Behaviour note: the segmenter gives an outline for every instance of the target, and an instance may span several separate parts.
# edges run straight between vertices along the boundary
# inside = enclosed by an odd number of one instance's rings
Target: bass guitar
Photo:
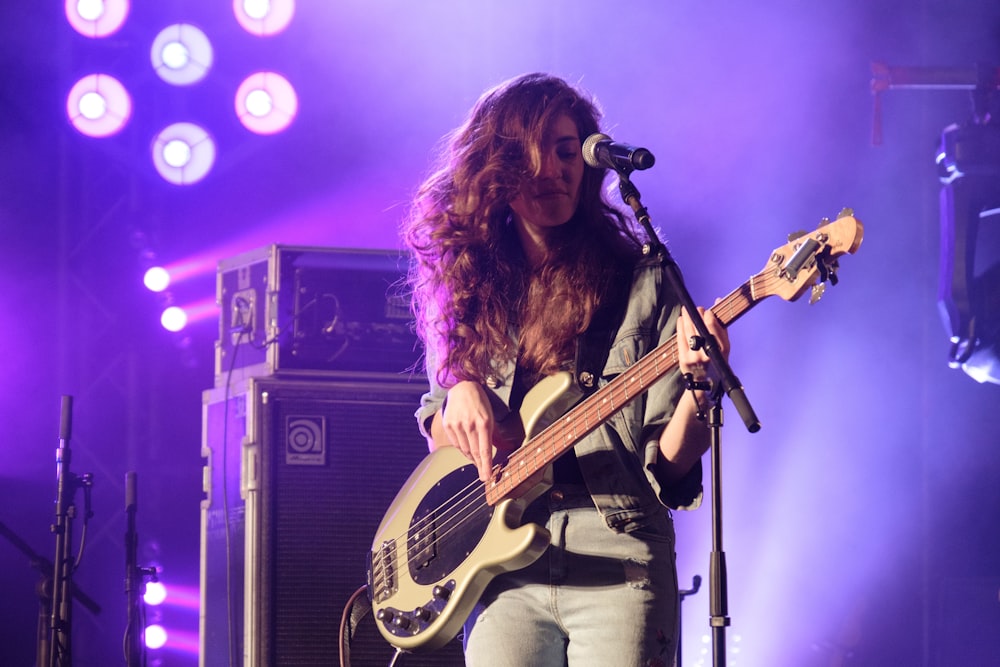
[[[396,496],[378,528],[370,552],[368,590],[379,631],[391,645],[408,652],[439,649],[456,635],[488,583],[498,574],[526,567],[541,555],[549,543],[549,533],[539,525],[519,522],[526,506],[551,486],[551,463],[678,365],[676,336],[660,345],[583,401],[570,372],[549,376],[529,391],[517,416],[526,438],[503,464],[495,466],[493,479],[481,483],[475,465],[453,446],[433,450],[419,465]],[[837,258],[860,248],[864,226],[847,209],[834,221],[824,220],[816,231],[799,234],[772,252],[762,270],[710,308],[725,327],[767,297],[774,296],[793,302],[810,289],[815,303],[827,283],[836,284]]]

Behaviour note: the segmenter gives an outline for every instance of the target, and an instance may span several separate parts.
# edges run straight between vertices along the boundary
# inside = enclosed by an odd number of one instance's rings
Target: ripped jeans
[[[581,487],[555,487],[529,506],[522,521],[543,524],[551,533],[551,544],[533,565],[494,578],[465,625],[465,654],[467,667],[674,667],[678,611],[677,586],[672,522],[666,512],[656,526],[628,533],[611,532]]]

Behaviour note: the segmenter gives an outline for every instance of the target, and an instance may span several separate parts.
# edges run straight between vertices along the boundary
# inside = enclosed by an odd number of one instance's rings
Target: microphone
[[[637,148],[626,144],[615,142],[607,135],[600,133],[591,134],[584,142],[582,149],[584,161],[590,166],[596,168],[603,167],[626,172],[648,169],[654,165],[655,157],[650,151],[644,148]]]

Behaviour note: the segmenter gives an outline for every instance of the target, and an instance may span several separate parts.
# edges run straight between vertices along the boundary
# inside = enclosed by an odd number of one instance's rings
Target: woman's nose
[[[557,156],[553,154],[547,154],[542,157],[541,171],[540,174],[540,178],[556,179],[561,177],[562,173],[561,163]]]

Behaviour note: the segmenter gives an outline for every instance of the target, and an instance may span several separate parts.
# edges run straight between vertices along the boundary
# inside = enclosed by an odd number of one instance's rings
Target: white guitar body
[[[442,447],[430,453],[409,477],[378,528],[373,543],[369,588],[379,630],[391,644],[405,650],[429,650],[441,647],[456,635],[489,582],[498,574],[523,568],[536,560],[549,545],[549,532],[536,524],[519,525],[525,508],[552,485],[550,465],[521,486],[522,493],[490,505],[474,464],[454,447]],[[520,420],[529,434],[545,426],[545,416],[562,414],[579,397],[567,372],[544,379],[526,395]]]

